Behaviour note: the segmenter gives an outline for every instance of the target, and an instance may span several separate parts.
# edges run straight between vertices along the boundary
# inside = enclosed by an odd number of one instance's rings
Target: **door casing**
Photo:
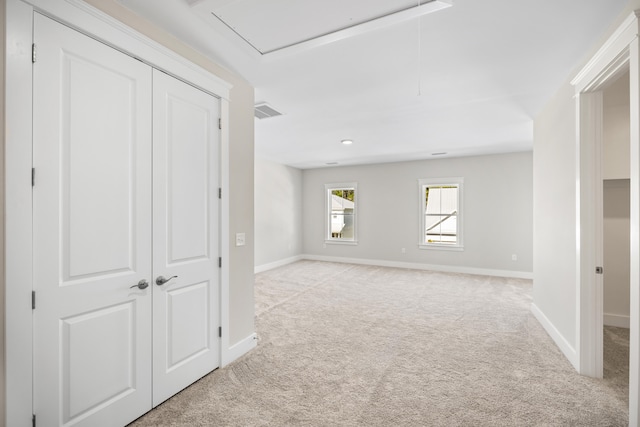
[[[32,421],[33,374],[32,369],[32,236],[31,222],[32,210],[31,196],[32,140],[32,74],[33,12],[37,11],[153,66],[221,99],[221,120],[223,124],[229,123],[230,84],[145,36],[80,0],[5,0],[6,8],[5,120],[7,124],[5,139],[5,319],[5,377],[6,403],[5,425],[18,426],[30,426]],[[220,276],[220,324],[224,331],[229,329],[229,200],[224,195],[229,194],[229,127],[223,125],[221,133],[220,164],[220,185],[222,192],[220,219],[220,254],[222,261]],[[228,334],[223,334],[220,349],[220,365],[224,366],[233,360],[234,352],[230,351]]]
[[[602,275],[596,274],[596,266],[602,266],[602,165],[602,89],[615,80],[628,69],[630,76],[630,183],[631,200],[630,219],[631,236],[630,253],[630,367],[629,390],[629,425],[637,426],[640,421],[640,216],[640,44],[638,37],[640,30],[640,11],[636,11],[628,17],[580,72],[572,82],[576,95],[576,176],[577,188],[576,223],[577,227],[576,302],[576,357],[573,363],[581,374],[596,377],[602,377],[602,343],[603,309]]]

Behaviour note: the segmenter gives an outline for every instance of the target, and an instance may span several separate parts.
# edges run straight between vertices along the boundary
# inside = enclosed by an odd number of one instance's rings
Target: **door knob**
[[[156,281],[155,281],[158,286],[162,286],[163,285],[174,278],[176,278],[179,276],[175,275],[168,278],[166,278],[163,276],[161,276],[157,277]]]
[[[142,290],[146,289],[149,285],[147,281],[144,279],[143,279],[139,281],[137,285],[134,285],[129,288],[136,288],[136,287]]]

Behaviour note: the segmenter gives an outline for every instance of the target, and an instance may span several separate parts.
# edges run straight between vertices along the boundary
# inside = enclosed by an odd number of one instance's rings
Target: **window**
[[[420,221],[419,247],[424,248],[462,250],[462,204],[463,178],[445,178],[443,179],[419,179]]]
[[[325,240],[328,243],[336,243],[357,244],[356,223],[357,189],[357,183],[343,183],[341,184],[325,184],[325,191],[326,195]]]

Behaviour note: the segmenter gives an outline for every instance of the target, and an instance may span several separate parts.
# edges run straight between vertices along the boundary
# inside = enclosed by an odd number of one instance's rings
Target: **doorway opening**
[[[629,72],[627,71],[603,90],[602,158],[600,164],[602,171],[602,218],[603,287],[603,379],[622,400],[628,400],[629,378],[630,276],[630,117]]]
[[[632,12],[571,82],[575,89],[577,134],[576,155],[576,221],[577,229],[576,252],[576,294],[577,298],[576,335],[576,367],[581,374],[598,378],[603,378],[603,299],[603,182],[602,178],[603,122],[603,92],[627,72],[629,83],[629,148],[628,155],[630,182],[630,217],[629,320],[629,425],[638,425],[640,418],[640,338],[638,329],[640,322],[640,117],[640,41],[637,36],[640,26],[640,13]]]

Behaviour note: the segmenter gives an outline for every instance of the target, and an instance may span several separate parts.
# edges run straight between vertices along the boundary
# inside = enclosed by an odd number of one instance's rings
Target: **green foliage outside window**
[[[355,190],[353,189],[335,189],[337,190],[332,190],[332,195],[333,195],[346,199],[350,201],[354,201],[355,194]]]

